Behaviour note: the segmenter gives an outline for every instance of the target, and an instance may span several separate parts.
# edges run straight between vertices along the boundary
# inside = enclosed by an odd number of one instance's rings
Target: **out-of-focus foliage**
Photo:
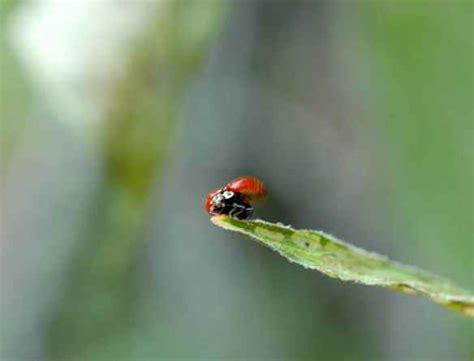
[[[474,74],[472,66],[474,59],[474,45],[472,37],[473,3],[468,1],[438,2],[433,4],[422,2],[381,2],[354,6],[365,39],[358,44],[361,48],[359,60],[366,63],[367,78],[363,81],[370,91],[365,97],[370,105],[370,111],[377,137],[375,141],[390,158],[377,161],[382,166],[377,169],[386,196],[382,198],[386,202],[401,234],[407,231],[410,236],[410,245],[424,250],[435,262],[447,256],[446,249],[472,249],[474,183],[473,120]],[[472,252],[461,252],[449,260],[447,268],[453,268],[455,275],[474,286],[474,274],[465,270],[472,269]]]
[[[96,349],[95,340],[100,339],[107,352],[106,358],[128,357],[131,339],[122,341],[124,329],[132,335],[135,331],[134,322],[140,302],[140,265],[145,242],[142,232],[151,184],[160,174],[168,152],[168,145],[174,131],[179,103],[183,96],[183,91],[196,71],[211,36],[216,30],[224,14],[223,3],[216,6],[203,5],[198,1],[178,1],[164,4],[131,57],[124,77],[117,82],[105,120],[103,150],[105,171],[102,183],[97,195],[99,205],[91,222],[91,232],[86,232],[72,262],[71,283],[61,301],[60,310],[50,329],[49,351],[54,358],[60,360],[73,358],[90,359],[95,357]],[[76,312],[77,317],[71,318],[71,312]],[[84,263],[91,265],[84,270]],[[100,312],[100,318],[96,318],[96,312]]]
[[[5,169],[8,157],[22,128],[23,128],[28,109],[31,103],[31,96],[30,91],[25,80],[25,75],[21,73],[19,65],[8,41],[7,16],[18,1],[12,0],[0,2],[0,65],[2,70],[0,72],[0,172]]]
[[[298,228],[320,228],[403,261],[453,277],[469,288],[472,283],[472,69],[472,6],[465,2],[385,1],[381,2],[287,1],[51,1],[32,2],[17,0],[0,2],[1,92],[1,286],[2,358],[17,360],[153,360],[162,358],[323,359],[473,359],[472,322],[415,298],[338,282],[294,266],[264,248],[211,226],[202,208],[203,198],[213,187],[241,174],[257,174],[269,186],[270,198],[258,216],[291,224]]]
[[[472,27],[474,16],[473,3],[469,1],[425,2],[384,1],[357,3],[350,7],[354,15],[350,18],[358,24],[358,32],[350,48],[358,56],[347,58],[357,75],[349,78],[348,84],[364,103],[365,113],[371,120],[371,142],[379,151],[373,155],[375,171],[377,175],[378,206],[387,211],[387,223],[393,242],[405,241],[399,245],[399,257],[411,263],[416,262],[413,253],[421,255],[418,265],[449,275],[471,289],[474,285],[473,245],[474,223],[474,120],[473,106],[474,90],[474,45]],[[428,335],[431,329],[427,327],[394,334],[396,342],[405,342],[408,355],[417,355],[415,350],[420,334]],[[472,323],[453,328],[451,342],[458,340],[472,356],[474,352],[472,340],[474,332]],[[390,321],[396,330],[409,322],[421,323],[420,312],[404,312],[397,306]],[[433,353],[432,358],[442,357]],[[461,353],[458,358],[468,357]],[[395,346],[389,349],[395,353]]]
[[[379,286],[410,294],[420,294],[426,296],[435,302],[474,318],[474,296],[446,279],[441,278],[414,268],[394,262],[383,256],[365,251],[343,242],[321,231],[305,230],[295,230],[290,227],[258,220],[251,222],[240,221],[224,216],[216,216],[211,219],[213,223],[225,229],[237,232],[250,237],[272,249],[291,261],[310,269],[315,269],[329,276],[345,281],[351,281],[367,285]]]

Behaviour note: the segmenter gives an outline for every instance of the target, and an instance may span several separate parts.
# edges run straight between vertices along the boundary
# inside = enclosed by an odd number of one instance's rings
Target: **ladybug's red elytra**
[[[260,199],[266,197],[267,191],[262,181],[255,177],[249,176],[242,176],[234,179],[226,185],[223,189],[232,191],[240,193],[246,196],[249,200]]]
[[[252,217],[254,210],[250,202],[254,200],[266,198],[267,191],[262,181],[257,178],[250,176],[244,176],[232,180],[226,185],[223,188],[217,189],[209,193],[206,199],[204,207],[205,211],[212,215],[228,215],[231,217],[238,219],[248,219]]]

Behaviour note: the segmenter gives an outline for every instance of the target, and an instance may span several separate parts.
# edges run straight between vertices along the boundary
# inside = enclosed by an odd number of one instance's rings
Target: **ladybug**
[[[252,217],[254,210],[251,204],[251,201],[265,198],[267,191],[262,181],[254,177],[248,176],[244,176],[232,180],[226,185],[223,188],[215,190],[209,193],[205,201],[204,210],[211,215],[228,215],[231,217],[242,220],[248,219]]]

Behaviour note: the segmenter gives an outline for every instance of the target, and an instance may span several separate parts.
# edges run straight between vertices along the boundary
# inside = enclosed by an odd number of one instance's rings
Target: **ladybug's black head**
[[[211,200],[211,208],[210,210],[212,214],[219,214],[228,215],[231,217],[238,219],[249,219],[253,214],[253,208],[243,195],[240,193],[227,190],[220,190],[214,194]]]

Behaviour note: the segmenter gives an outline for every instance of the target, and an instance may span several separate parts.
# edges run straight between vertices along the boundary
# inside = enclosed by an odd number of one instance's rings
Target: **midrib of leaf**
[[[225,216],[216,216],[211,219],[213,223],[225,229],[237,232],[249,237],[277,252],[285,258],[306,268],[317,270],[331,277],[346,281],[351,281],[367,285],[379,286],[409,294],[418,294],[426,296],[434,302],[450,309],[458,311],[467,316],[474,317],[474,296],[468,291],[462,289],[449,280],[412,267],[390,260],[386,257],[375,253],[369,252],[341,241],[332,236],[320,231],[308,230],[296,230],[290,227],[258,220],[250,221],[241,221]]]

